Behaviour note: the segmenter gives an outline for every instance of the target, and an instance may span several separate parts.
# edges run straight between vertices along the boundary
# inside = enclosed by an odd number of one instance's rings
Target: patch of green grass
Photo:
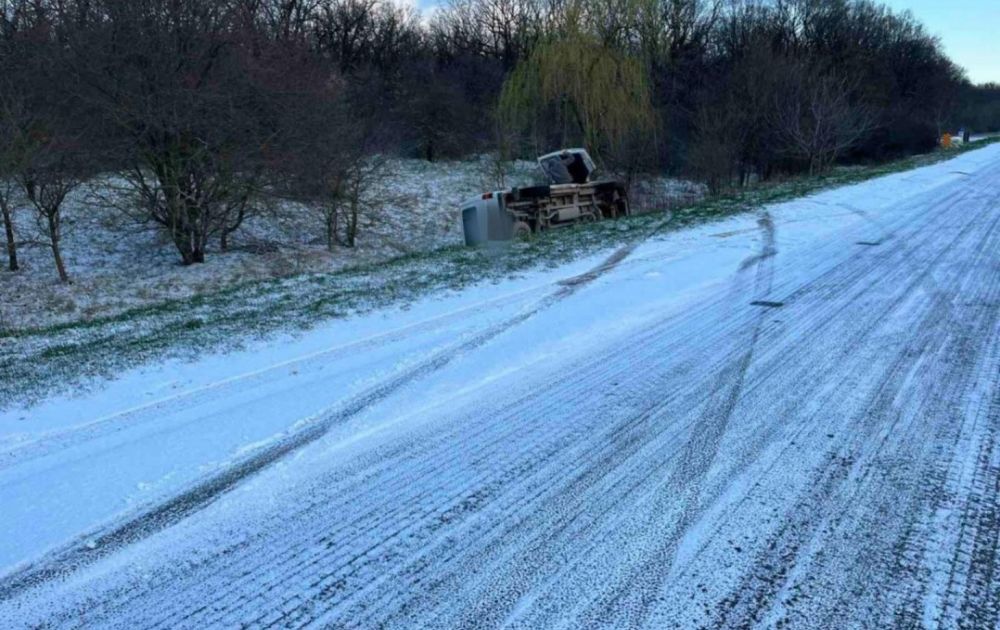
[[[79,350],[79,346],[74,344],[66,344],[62,345],[55,345],[45,348],[40,352],[39,357],[43,359],[50,359],[62,356],[71,355]]]
[[[548,268],[653,234],[653,230],[666,231],[715,220],[835,186],[850,184],[934,163],[985,146],[998,138],[957,149],[916,156],[884,164],[837,169],[821,176],[794,178],[718,195],[675,209],[668,224],[659,212],[561,229],[500,249],[476,249],[454,246],[321,274],[316,273],[238,284],[214,293],[132,309],[112,317],[0,333],[0,407],[18,400],[27,400],[84,383],[90,377],[110,376],[123,369],[170,357],[194,358],[208,351],[239,348],[251,340],[281,331],[308,329],[322,321],[394,305],[402,305],[434,292],[460,289],[478,282],[497,282],[534,268]]]

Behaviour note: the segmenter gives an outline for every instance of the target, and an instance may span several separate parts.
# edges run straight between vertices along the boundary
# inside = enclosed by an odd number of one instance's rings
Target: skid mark
[[[0,601],[14,597],[28,589],[53,579],[63,579],[73,572],[144,538],[178,523],[204,508],[248,478],[288,455],[318,440],[333,427],[344,423],[413,382],[443,368],[456,358],[472,351],[573,294],[578,289],[612,270],[633,252],[638,245],[669,222],[673,216],[669,212],[663,219],[629,243],[619,248],[593,270],[559,283],[559,288],[526,307],[519,313],[441,352],[394,377],[377,385],[330,410],[324,411],[307,421],[298,423],[299,427],[274,443],[257,450],[251,455],[200,482],[177,495],[123,522],[82,535],[66,546],[54,551],[6,576],[0,588]]]

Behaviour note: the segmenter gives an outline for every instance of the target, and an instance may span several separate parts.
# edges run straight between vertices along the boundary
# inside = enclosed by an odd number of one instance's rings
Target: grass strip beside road
[[[41,328],[0,331],[0,408],[19,401],[26,402],[55,392],[84,386],[95,377],[110,377],[124,369],[169,358],[194,358],[207,352],[237,349],[251,341],[281,332],[302,331],[325,321],[382,308],[404,305],[428,294],[459,289],[480,282],[499,282],[535,268],[552,267],[628,243],[656,226],[660,234],[754,210],[762,206],[800,197],[828,188],[855,183],[936,163],[1000,140],[993,138],[955,149],[924,154],[878,165],[839,168],[820,176],[795,178],[716,195],[685,206],[671,208],[672,220],[664,226],[661,212],[561,229],[500,249],[448,247],[326,273],[314,273],[236,285],[215,293],[138,308],[114,316]]]

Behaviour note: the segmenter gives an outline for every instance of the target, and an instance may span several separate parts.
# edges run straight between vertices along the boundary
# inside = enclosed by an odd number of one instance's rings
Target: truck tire
[[[512,235],[513,240],[523,240],[531,237],[532,233],[531,226],[527,223],[522,221],[518,221],[513,224]]]
[[[608,218],[617,218],[619,217],[629,215],[626,189],[623,183],[613,180],[607,180],[594,183],[594,191],[604,216]]]

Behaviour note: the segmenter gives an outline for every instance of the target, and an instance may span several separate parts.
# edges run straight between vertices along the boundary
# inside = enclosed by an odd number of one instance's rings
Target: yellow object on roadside
[[[941,140],[941,146],[944,148],[951,148],[952,144],[952,137],[950,133],[943,133]]]

